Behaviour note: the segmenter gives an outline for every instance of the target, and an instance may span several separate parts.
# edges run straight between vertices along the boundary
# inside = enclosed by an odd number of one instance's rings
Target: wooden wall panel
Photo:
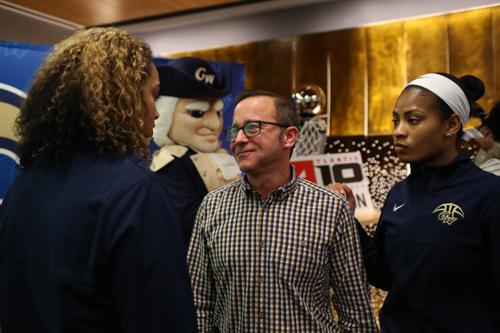
[[[330,134],[336,136],[364,135],[365,114],[368,114],[368,135],[389,135],[392,130],[392,111],[397,97],[407,82],[426,72],[448,71],[455,75],[473,74],[481,78],[486,86],[486,94],[479,102],[487,112],[495,100],[500,100],[500,6],[425,18],[409,20],[360,28],[239,45],[217,49],[175,55],[188,55],[197,56],[210,60],[240,62],[246,65],[246,89],[268,89],[288,97],[295,85],[311,83],[320,85],[331,98],[331,117]],[[330,58],[331,90],[327,92],[326,73],[326,61]],[[368,106],[365,112],[365,101]]]
[[[293,66],[295,86],[294,88],[305,84],[315,84],[319,86],[327,93],[327,58],[328,54],[327,49],[327,34],[312,34],[314,35],[298,36],[294,42],[294,62]]]
[[[471,74],[480,78],[484,83],[486,87],[485,95],[477,102],[486,109],[489,109],[493,102],[492,98],[493,76],[494,71],[493,64],[492,9],[484,9],[452,14],[447,16],[448,20],[449,42],[450,71],[453,75],[460,76],[467,74]]]
[[[363,135],[364,127],[364,118],[365,96],[364,92],[365,82],[366,58],[365,41],[365,28],[359,28],[328,33],[328,52],[330,56],[331,72],[331,88],[330,92],[331,100],[331,111],[330,134],[335,136],[352,135]]]
[[[387,24],[367,28],[366,37],[367,68],[368,82],[368,133],[371,135],[383,135],[390,134],[392,130],[392,111],[394,107],[396,99],[405,84],[405,60],[403,32],[403,22]]]
[[[406,53],[406,81],[408,82],[421,75],[431,72],[448,72],[448,54],[447,41],[448,37],[447,22],[445,16],[439,16],[423,19],[409,20],[404,22],[404,33]]]
[[[259,89],[270,90],[284,96],[290,96],[292,91],[292,71],[293,47],[292,39],[281,39],[274,42],[270,41],[255,43],[255,47],[252,53],[245,63],[247,76],[254,76],[255,80],[247,87],[252,90]]]
[[[211,61],[232,62],[245,64],[245,90],[253,82],[254,78],[248,75],[246,65],[246,56],[253,47],[249,44],[244,44],[242,45],[238,45],[215,49],[210,49],[198,51],[180,53],[176,54],[166,54],[161,56],[168,58],[191,57],[198,57],[203,59],[207,61]]]
[[[245,90],[263,89],[273,91],[284,96],[290,96],[292,89],[292,75],[293,43],[291,38],[284,38],[270,41],[258,42],[214,49],[168,55],[163,55],[166,57],[179,57],[190,56],[199,57],[209,61],[222,61],[243,63],[245,66]]]

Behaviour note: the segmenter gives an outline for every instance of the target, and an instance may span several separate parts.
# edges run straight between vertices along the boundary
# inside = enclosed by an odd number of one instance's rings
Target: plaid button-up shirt
[[[188,259],[198,323],[199,332],[213,332],[215,327],[221,332],[376,332],[377,330],[370,304],[370,297],[361,255],[356,227],[346,201],[331,191],[294,175],[292,180],[273,193],[264,202],[258,193],[252,191],[244,179],[225,186],[208,194],[199,208],[188,254]],[[332,302],[339,316],[338,323],[334,319],[332,313]]]

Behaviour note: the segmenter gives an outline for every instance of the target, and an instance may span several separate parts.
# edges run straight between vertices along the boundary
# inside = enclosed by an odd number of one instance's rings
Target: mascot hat
[[[207,61],[197,58],[187,57],[170,60],[165,66],[158,67],[160,82],[160,95],[167,96],[171,96],[183,98],[201,98],[216,97],[220,98],[226,96],[231,90],[231,85],[230,78],[227,71],[222,75],[216,73]]]

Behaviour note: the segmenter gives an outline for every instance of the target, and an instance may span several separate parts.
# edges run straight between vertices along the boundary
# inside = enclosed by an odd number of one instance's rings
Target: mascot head
[[[220,146],[219,136],[223,126],[222,110],[224,105],[222,98],[231,92],[231,83],[227,72],[223,75],[217,74],[207,62],[201,59],[187,57],[172,60],[165,66],[158,67],[160,79],[160,96],[156,105],[160,116],[156,121],[153,136],[155,143],[160,146],[175,144],[187,146],[198,152],[212,152],[217,150]]]

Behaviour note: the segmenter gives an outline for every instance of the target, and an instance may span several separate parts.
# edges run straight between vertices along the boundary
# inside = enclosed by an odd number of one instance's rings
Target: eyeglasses
[[[272,125],[277,126],[282,128],[286,128],[289,126],[281,124],[272,122],[262,121],[251,121],[246,123],[240,127],[235,126],[224,129],[224,134],[225,138],[229,141],[234,141],[237,136],[240,130],[242,130],[246,137],[251,137],[259,135],[264,124],[265,125]]]

